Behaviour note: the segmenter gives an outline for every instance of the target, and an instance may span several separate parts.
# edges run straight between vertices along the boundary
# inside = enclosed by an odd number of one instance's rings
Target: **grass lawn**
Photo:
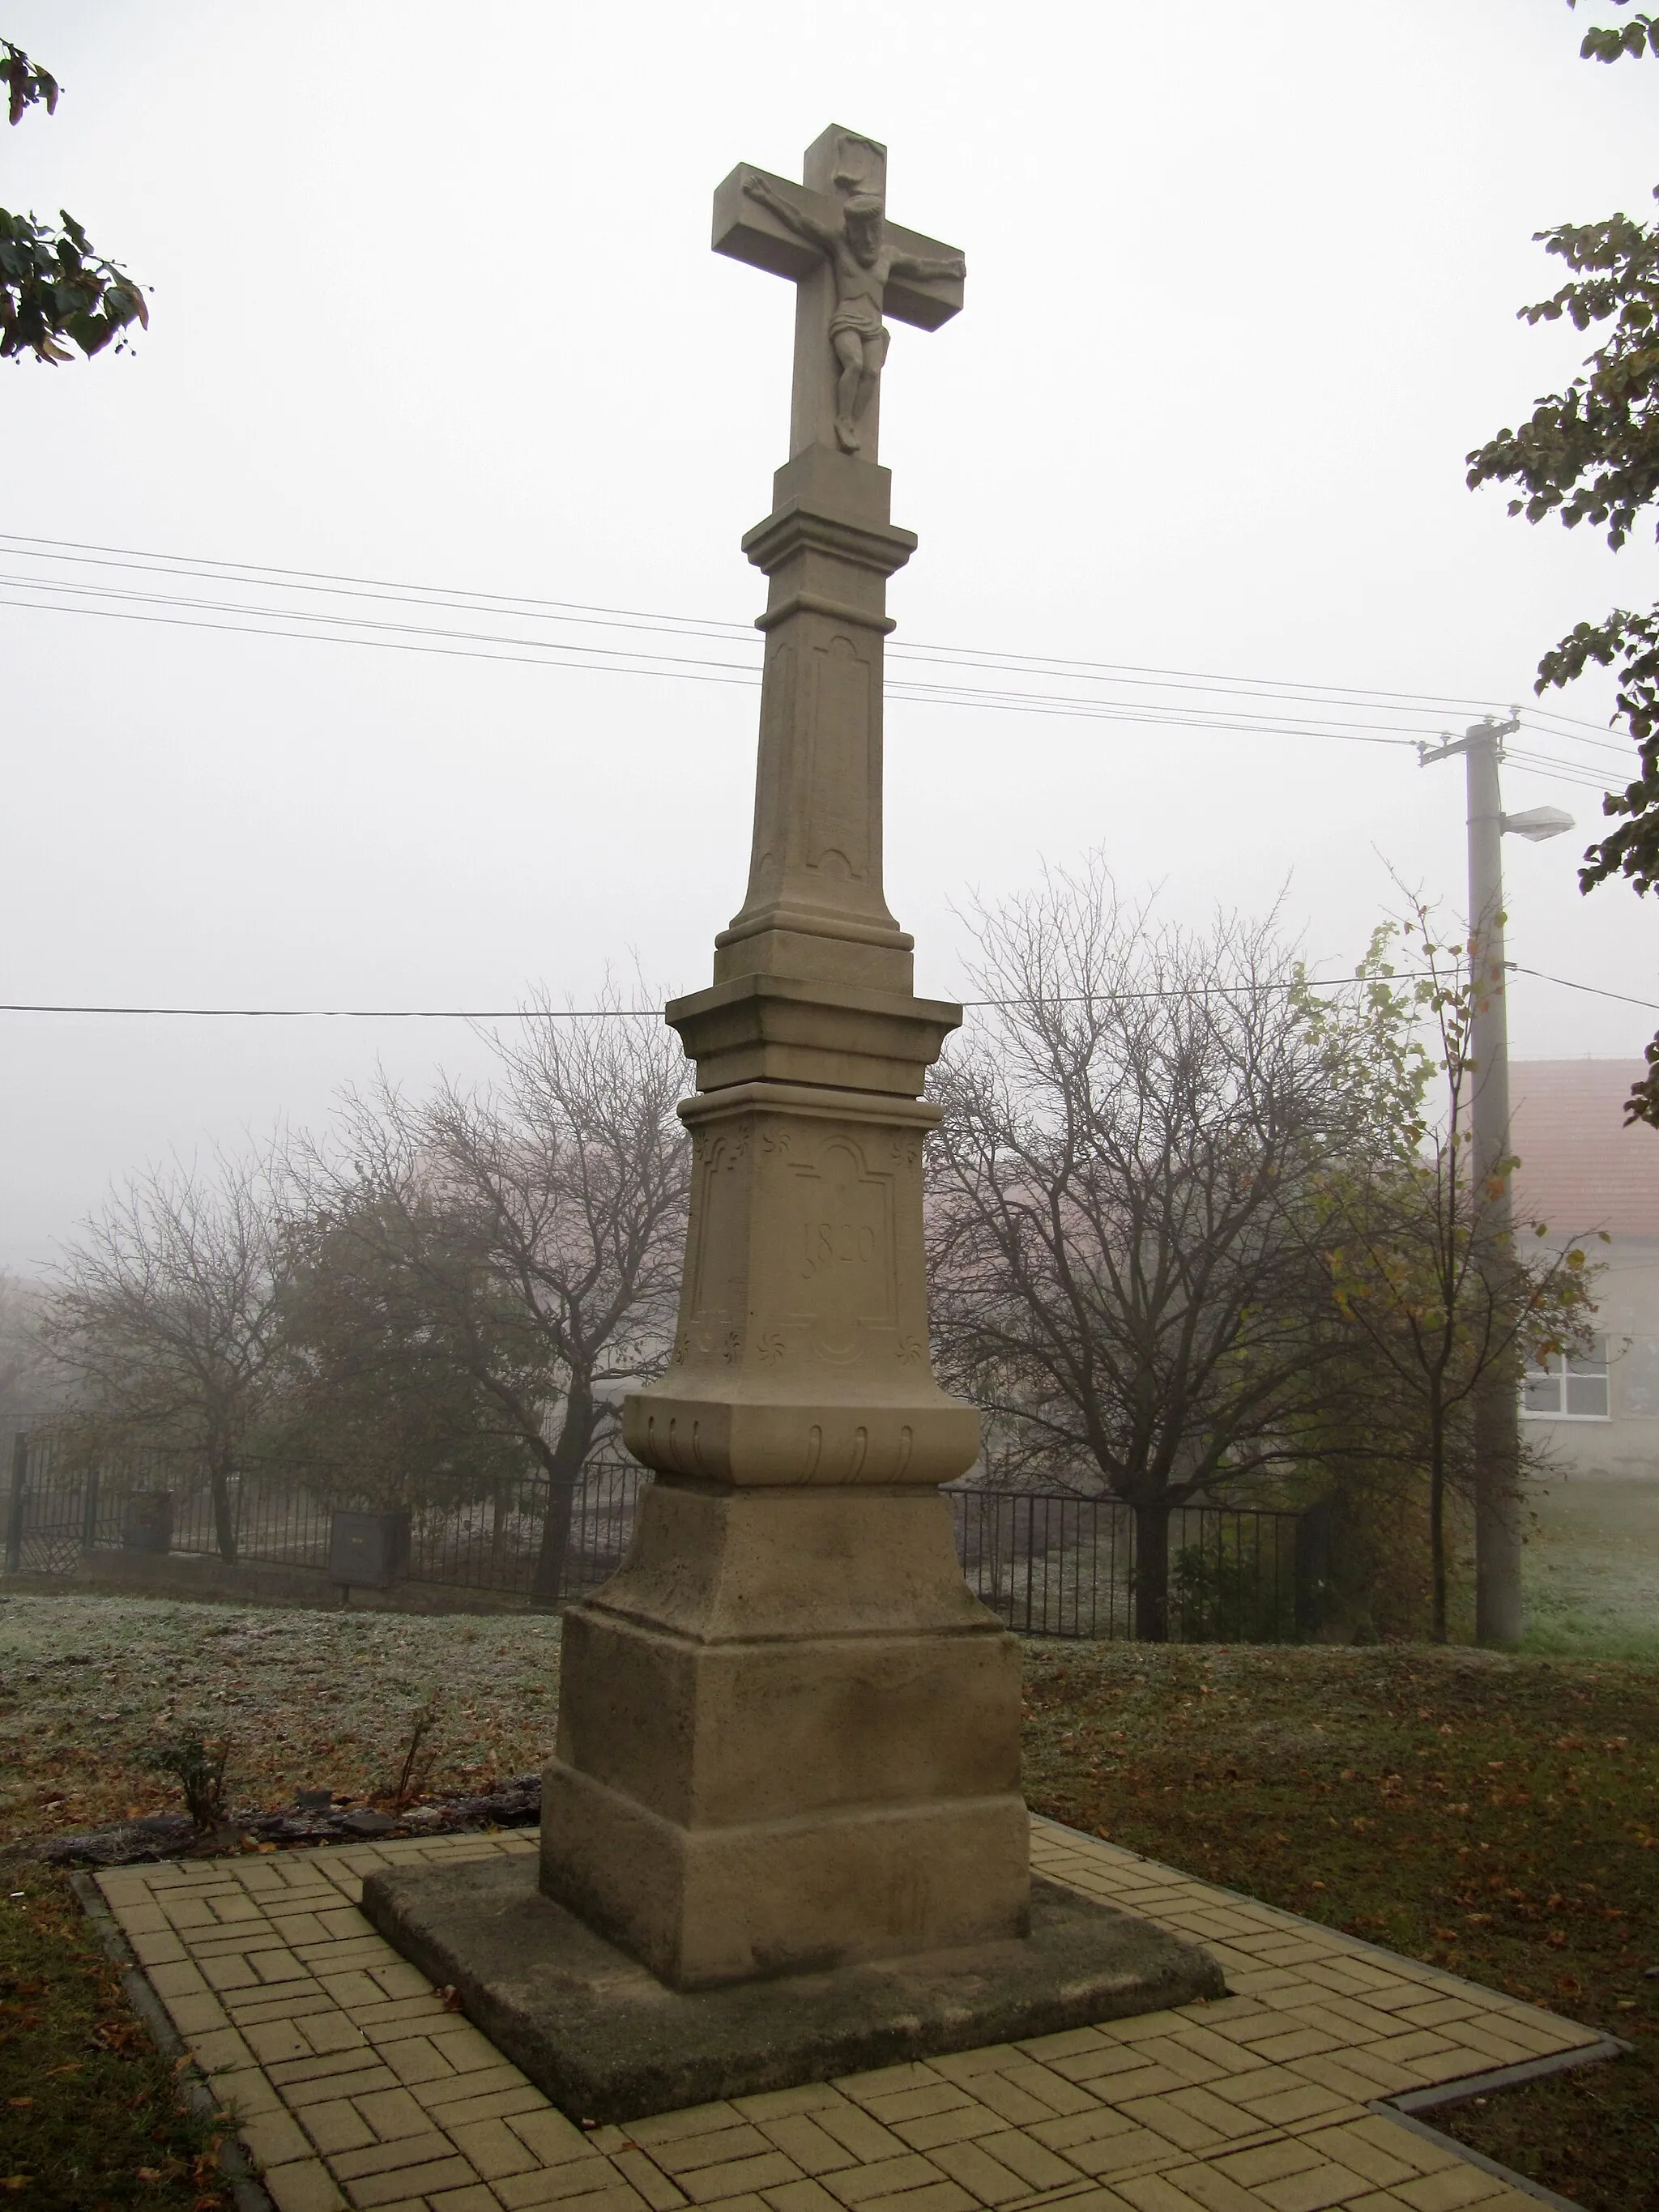
[[[391,1783],[411,1719],[435,1688],[441,1692],[434,1788],[475,1789],[538,1765],[552,1737],[559,1630],[556,1620],[278,1611],[90,1595],[12,1594],[0,1599],[0,2200],[27,2212],[100,2212],[103,2206],[205,2212],[231,2206],[202,2127],[185,2113],[64,1877],[27,1857],[27,1839],[151,1811],[181,1809],[176,1790],[138,1763],[147,1737],[194,1723],[233,1741],[228,1780],[240,1802],[277,1806],[308,1784],[368,1799]]]
[[[117,1971],[106,1959],[65,1877],[13,1861],[5,1869],[7,1891],[23,1890],[21,1898],[0,1893],[0,2194],[31,2212],[106,2212],[106,2208],[151,2208],[155,2212],[228,2212],[233,2202],[218,2166],[213,2132],[184,2112],[173,2093],[171,2070],[127,2002]]]
[[[1026,1644],[1026,1790],[1034,1808],[1188,1871],[1568,2014],[1634,2043],[1635,2056],[1504,2094],[1434,2120],[1461,2140],[1597,2212],[1659,2207],[1659,1984],[1644,1971],[1659,1965],[1659,1666],[1382,1647],[1348,1650]]]
[[[1027,1643],[1027,1794],[1036,1808],[1195,1873],[1590,2022],[1636,2044],[1637,2056],[1504,2094],[1437,2121],[1468,2142],[1599,2212],[1659,2208],[1659,1983],[1643,1970],[1659,1964],[1659,1664],[1419,1649],[1171,1649]],[[147,1736],[193,1721],[233,1738],[233,1796],[274,1805],[307,1784],[370,1796],[390,1779],[407,1722],[435,1687],[442,1697],[433,1788],[476,1787],[538,1764],[550,1741],[556,1690],[557,1623],[541,1618],[420,1618],[251,1610],[149,1599],[16,1595],[0,1599],[0,1845],[12,1842],[0,1875],[0,2177],[30,2175],[19,2204],[91,2212],[102,2204],[185,2208],[229,2201],[191,2171],[200,2147],[66,1887],[18,1853],[27,1838],[178,1801],[138,1760]]]
[[[1523,1557],[1528,1650],[1542,1654],[1659,1660],[1659,1483],[1553,1475],[1526,1485],[1528,1524]]]
[[[435,1691],[438,1701],[433,1790],[477,1790],[543,1764],[555,1732],[559,1624],[552,1616],[416,1616],[358,1611],[266,1609],[103,1595],[15,1593],[0,1598],[0,1838],[88,1828],[136,1813],[182,1808],[175,1790],[138,1762],[147,1740],[192,1726],[232,1744],[227,1779],[233,1802],[266,1808],[290,1802],[297,1788],[325,1787],[363,1801],[391,1789],[413,1720]]]

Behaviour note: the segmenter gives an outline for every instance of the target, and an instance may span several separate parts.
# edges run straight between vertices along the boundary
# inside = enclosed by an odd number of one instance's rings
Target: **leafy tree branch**
[[[0,40],[0,52],[5,58],[0,64],[0,76],[7,85],[9,95],[9,122],[15,126],[32,104],[43,104],[49,116],[55,113],[61,89],[57,80],[11,41]]]
[[[1569,319],[1578,331],[1611,325],[1565,391],[1545,396],[1519,428],[1504,429],[1467,456],[1469,488],[1498,482],[1518,487],[1508,510],[1534,524],[1553,515],[1570,529],[1584,521],[1606,531],[1612,549],[1622,549],[1638,522],[1659,500],[1659,224],[1644,224],[1621,212],[1589,224],[1562,224],[1534,235],[1565,266],[1569,278],[1551,296],[1518,310],[1528,325]],[[1582,621],[1542,657],[1534,688],[1538,694],[1569,684],[1592,663],[1617,671],[1615,721],[1622,721],[1638,746],[1638,774],[1621,790],[1603,796],[1603,813],[1620,824],[1587,849],[1580,875],[1581,890],[1622,875],[1643,895],[1659,877],[1659,606],[1644,612],[1617,608],[1597,624]],[[1659,51],[1659,18],[1639,13],[1620,25],[1588,30],[1580,49],[1583,58],[1607,62]],[[1659,1126],[1659,1036],[1645,1048],[1649,1073],[1630,1093],[1626,1118]]]
[[[1586,32],[1580,48],[1580,58],[1597,60],[1609,64],[1625,58],[1640,58],[1646,51],[1659,56],[1659,19],[1640,13],[1622,26],[1593,27]],[[1627,0],[1612,0],[1613,6],[1624,7]],[[1566,0],[1569,8],[1576,7],[1576,0]]]
[[[132,325],[148,328],[149,315],[142,289],[118,264],[105,259],[94,250],[81,224],[63,209],[56,228],[28,215],[0,208],[0,358],[21,359],[27,353],[52,366],[74,359],[71,344],[89,358],[113,344],[116,352],[125,349]],[[55,112],[61,88],[56,80],[13,43],[0,40],[0,74],[9,90],[9,122],[15,126],[31,106],[42,105],[49,116]]]

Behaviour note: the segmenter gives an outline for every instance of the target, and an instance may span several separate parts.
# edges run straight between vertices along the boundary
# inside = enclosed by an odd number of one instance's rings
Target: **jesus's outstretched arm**
[[[895,257],[891,264],[892,273],[902,276],[921,281],[947,279],[963,282],[965,278],[965,262],[961,254],[936,258],[901,255]]]
[[[763,205],[787,227],[819,246],[825,252],[832,255],[842,243],[839,232],[804,210],[799,210],[775,191],[765,176],[751,175],[744,180],[744,192]]]

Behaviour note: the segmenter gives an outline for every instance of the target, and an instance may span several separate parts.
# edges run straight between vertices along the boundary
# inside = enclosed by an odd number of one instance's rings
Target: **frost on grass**
[[[544,1763],[551,1748],[556,1711],[559,1622],[546,1615],[469,1617],[242,1608],[127,1596],[16,1594],[0,1597],[0,1844],[180,1808],[177,1788],[144,1765],[156,1741],[195,1727],[205,1737],[231,1739],[227,1791],[233,1804],[274,1808],[301,1789],[327,1789],[358,1801],[390,1795],[416,1713],[436,1697],[428,1790],[482,1791]]]

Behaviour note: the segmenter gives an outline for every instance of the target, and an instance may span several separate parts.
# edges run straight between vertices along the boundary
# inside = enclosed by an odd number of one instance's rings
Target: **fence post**
[[[96,1546],[100,1484],[100,1468],[95,1462],[88,1472],[82,1505],[82,1548],[83,1552],[91,1552]]]
[[[1333,1568],[1334,1501],[1328,1498],[1303,1511],[1297,1517],[1295,1533],[1293,1607],[1295,1632],[1298,1638],[1316,1634],[1322,1624]]]
[[[5,1537],[5,1569],[9,1574],[21,1571],[24,1522],[24,1510],[29,1449],[27,1431],[20,1430],[14,1435],[10,1486]]]

